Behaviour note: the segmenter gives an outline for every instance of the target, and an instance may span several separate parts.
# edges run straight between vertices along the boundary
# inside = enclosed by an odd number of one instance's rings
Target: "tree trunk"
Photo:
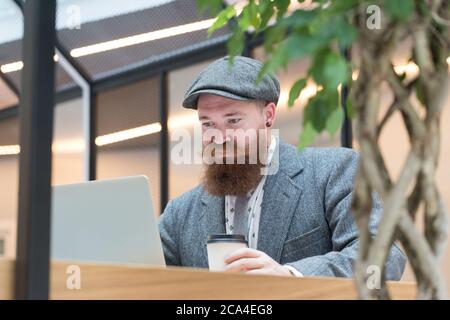
[[[395,241],[399,241],[405,250],[416,277],[418,288],[418,299],[445,299],[446,291],[438,260],[447,236],[447,213],[435,181],[436,169],[438,164],[440,137],[439,122],[448,86],[448,66],[446,60],[450,51],[449,27],[441,24],[448,23],[449,1],[436,0],[431,6],[431,14],[421,15],[417,12],[409,24],[386,23],[381,31],[367,30],[365,23],[365,13],[361,14],[357,23],[361,35],[358,41],[361,59],[358,78],[351,89],[351,97],[356,113],[356,137],[359,143],[361,158],[356,180],[352,207],[360,233],[360,252],[355,268],[355,279],[361,299],[388,299],[389,293],[385,284],[384,273],[385,265],[390,249]],[[394,112],[400,112],[409,136],[410,150],[398,179],[394,182],[387,169],[378,142],[378,138],[385,124]],[[392,64],[392,59],[396,45],[408,37],[412,39],[413,45],[413,60],[419,68],[419,75],[414,79],[403,79],[396,74]],[[375,238],[370,235],[368,225],[374,192],[381,197],[383,204],[383,213]],[[387,84],[395,97],[386,114],[379,121],[381,89],[381,84]],[[380,289],[370,289],[367,283],[371,266],[379,267],[382,275]],[[424,235],[415,228],[416,212],[421,204],[424,209]],[[426,116],[420,117],[411,101],[412,97],[417,92]]]

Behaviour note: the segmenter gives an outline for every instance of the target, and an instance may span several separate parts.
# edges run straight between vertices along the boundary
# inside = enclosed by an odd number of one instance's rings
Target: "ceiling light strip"
[[[159,132],[160,132],[162,128],[160,123],[156,122],[148,125],[143,126],[121,131],[105,135],[100,136],[95,139],[96,146],[102,146],[111,144],[144,136]]]
[[[175,36],[184,34],[209,28],[214,23],[215,19],[210,19],[192,23],[159,30],[118,39],[99,43],[74,49],[70,51],[71,56],[75,58],[112,50],[135,45],[152,41]]]

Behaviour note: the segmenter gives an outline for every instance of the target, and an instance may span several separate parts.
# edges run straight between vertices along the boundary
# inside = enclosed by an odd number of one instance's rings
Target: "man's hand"
[[[224,271],[227,272],[244,272],[248,274],[267,275],[292,276],[292,275],[288,268],[279,264],[263,252],[254,249],[246,248],[242,248],[230,254],[225,260],[226,265]]]

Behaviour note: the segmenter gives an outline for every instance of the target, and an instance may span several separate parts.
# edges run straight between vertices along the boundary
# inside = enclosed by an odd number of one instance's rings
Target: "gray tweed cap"
[[[278,79],[272,74],[266,74],[260,82],[256,84],[257,77],[263,65],[260,61],[245,57],[239,56],[234,57],[233,64],[230,68],[229,61],[230,57],[226,56],[213,62],[209,65],[200,73],[186,92],[182,105],[186,108],[197,109],[197,102],[200,94],[205,93],[213,94],[236,100],[260,100],[277,103],[280,95],[280,87]]]

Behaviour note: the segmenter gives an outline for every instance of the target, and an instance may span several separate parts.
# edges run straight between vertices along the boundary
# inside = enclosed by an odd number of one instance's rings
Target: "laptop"
[[[141,264],[159,266],[165,266],[163,251],[156,218],[151,200],[148,179],[144,176],[136,176],[116,179],[102,180],[66,185],[53,186],[52,201],[51,259],[116,264]]]

